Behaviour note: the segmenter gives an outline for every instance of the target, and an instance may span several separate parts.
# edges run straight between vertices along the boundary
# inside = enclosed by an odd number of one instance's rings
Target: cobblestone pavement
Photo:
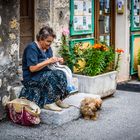
[[[11,122],[7,120],[0,122],[0,140],[54,140],[140,140],[140,93],[124,91],[117,91],[114,95],[114,96],[104,99],[103,102],[102,110],[100,111],[100,115],[97,121],[88,121],[81,118],[77,120],[67,123],[61,126],[52,126],[44,124],[40,123],[42,124],[32,127],[27,127],[18,125]]]

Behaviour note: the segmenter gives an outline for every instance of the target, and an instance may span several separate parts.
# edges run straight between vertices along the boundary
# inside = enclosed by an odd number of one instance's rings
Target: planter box
[[[83,75],[73,74],[74,77],[78,78],[78,86],[79,92],[87,93],[96,94],[101,96],[101,98],[109,96],[115,93],[117,84],[117,71],[113,71],[111,72],[110,72],[103,74],[95,76],[87,76]]]

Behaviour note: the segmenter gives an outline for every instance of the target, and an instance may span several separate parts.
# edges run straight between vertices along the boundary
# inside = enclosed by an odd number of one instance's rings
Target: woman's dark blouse
[[[40,77],[44,71],[49,70],[49,68],[47,66],[40,70],[41,71],[34,72],[30,72],[29,67],[29,66],[33,66],[53,56],[52,50],[50,46],[49,49],[45,52],[38,48],[36,43],[34,42],[30,43],[25,49],[23,55],[22,63],[23,77],[23,81],[27,81],[32,80],[39,81]]]

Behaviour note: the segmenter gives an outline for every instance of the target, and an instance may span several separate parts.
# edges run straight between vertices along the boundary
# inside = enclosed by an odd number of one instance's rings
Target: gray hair
[[[42,28],[41,28],[37,35],[36,36],[37,41],[43,40],[47,38],[49,36],[53,36],[51,37],[56,38],[56,35],[51,27],[47,26],[46,26]]]

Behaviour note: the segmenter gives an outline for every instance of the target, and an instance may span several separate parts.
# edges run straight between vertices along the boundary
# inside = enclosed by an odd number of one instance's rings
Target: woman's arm
[[[58,58],[56,57],[52,57],[48,59],[35,65],[36,66],[30,66],[29,69],[31,72],[35,72],[41,70],[42,69],[48,65],[53,63],[58,62]]]

